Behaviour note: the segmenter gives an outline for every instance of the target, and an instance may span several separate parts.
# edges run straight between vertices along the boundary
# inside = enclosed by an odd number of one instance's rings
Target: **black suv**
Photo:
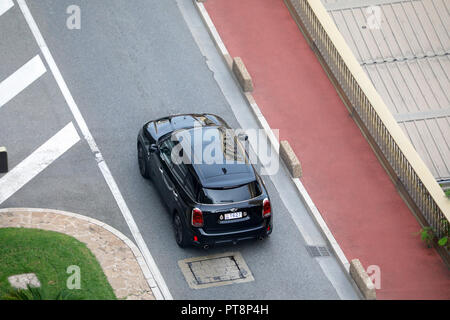
[[[187,114],[167,117],[148,122],[141,128],[137,139],[138,161],[141,175],[145,178],[151,178],[165,202],[173,219],[176,242],[181,247],[194,245],[206,248],[221,243],[234,243],[248,239],[261,239],[272,233],[272,215],[269,197],[262,179],[257,173],[240,141],[242,137],[234,134],[224,120],[213,114]]]

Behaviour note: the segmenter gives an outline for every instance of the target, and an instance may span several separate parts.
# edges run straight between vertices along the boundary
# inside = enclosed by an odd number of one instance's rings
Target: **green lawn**
[[[81,289],[70,290],[74,299],[116,299],[113,291],[97,260],[85,244],[67,235],[55,232],[36,229],[18,228],[0,228],[0,300],[11,288],[7,278],[12,275],[27,273],[35,273],[40,281],[44,291],[50,296],[54,296],[66,287],[66,283],[71,274],[66,273],[68,266],[74,265],[79,266],[81,275]]]

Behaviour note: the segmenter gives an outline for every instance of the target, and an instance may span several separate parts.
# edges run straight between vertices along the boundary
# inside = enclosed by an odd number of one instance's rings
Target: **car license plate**
[[[225,220],[230,220],[235,219],[242,218],[243,214],[242,212],[238,211],[237,212],[227,213],[223,216],[225,216]]]

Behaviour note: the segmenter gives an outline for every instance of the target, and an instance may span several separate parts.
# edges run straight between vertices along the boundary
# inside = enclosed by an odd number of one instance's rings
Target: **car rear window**
[[[258,196],[261,194],[261,189],[256,181],[240,186],[234,188],[218,189],[203,188],[200,192],[198,202],[206,204],[218,204],[236,202],[248,200]]]

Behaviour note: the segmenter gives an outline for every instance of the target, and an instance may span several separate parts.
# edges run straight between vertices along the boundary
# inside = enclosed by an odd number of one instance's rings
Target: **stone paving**
[[[122,234],[109,226],[98,221],[87,217],[76,214],[52,210],[32,209],[0,209],[0,228],[13,227],[35,228],[59,232],[69,235],[86,244],[87,246],[96,257],[115,293],[117,299],[138,300],[153,300],[155,299],[148,282],[148,270],[138,249],[131,241]]]

